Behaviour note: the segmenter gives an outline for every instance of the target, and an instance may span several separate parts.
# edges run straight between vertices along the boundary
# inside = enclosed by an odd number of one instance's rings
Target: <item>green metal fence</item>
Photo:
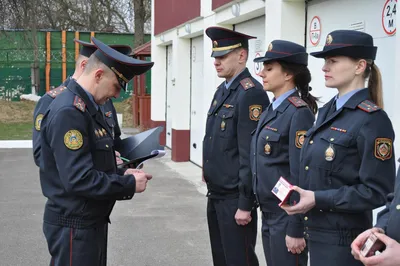
[[[46,75],[45,71],[46,67],[46,31],[39,31],[34,34],[28,31],[0,31],[0,99],[4,99],[14,101],[18,101],[21,94],[29,94],[36,90],[40,96],[46,92]],[[62,77],[62,32],[58,31],[50,31],[50,87],[57,87],[63,82]],[[134,42],[134,34],[102,33],[95,33],[95,37],[107,44],[126,44],[132,47]],[[66,32],[66,72],[68,76],[73,74],[75,66],[75,43],[73,40],[75,37],[75,32]],[[130,97],[133,92],[133,82],[130,82],[126,92],[121,92],[121,97],[115,101],[121,101]],[[36,64],[39,77],[37,87],[32,89],[32,69]],[[85,41],[90,42],[91,32],[79,32],[79,39]],[[148,76],[146,87],[147,94],[151,92],[150,76]],[[145,41],[149,41],[151,36],[145,36]],[[33,36],[36,36],[35,42]]]

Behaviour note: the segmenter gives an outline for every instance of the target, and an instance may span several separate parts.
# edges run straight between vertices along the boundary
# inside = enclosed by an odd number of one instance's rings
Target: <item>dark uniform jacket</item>
[[[135,179],[133,175],[123,175],[124,169],[117,169],[113,145],[112,133],[107,124],[101,111],[97,111],[95,106],[89,99],[87,94],[73,79],[64,91],[49,106],[41,123],[41,144],[40,179],[43,193],[48,199],[45,210],[44,221],[55,224],[72,227],[81,227],[108,220],[109,215],[116,200],[123,200],[132,198],[135,191]]]
[[[307,104],[301,99],[296,91],[288,97],[273,111],[272,104],[267,111],[263,112],[252,140],[252,153],[253,189],[256,193],[256,197],[262,211],[267,212],[279,213],[284,212],[278,205],[280,201],[271,191],[280,178],[284,178],[293,185],[298,185],[300,155],[300,151],[304,141],[304,136],[308,129],[312,127],[315,120],[315,116],[309,108]],[[287,228],[287,235],[294,237],[303,237],[303,224],[299,215],[290,217],[291,221]],[[292,204],[294,199],[290,200]]]
[[[395,189],[393,193],[388,194],[386,208],[378,214],[377,224],[374,226],[384,229],[387,235],[395,240],[400,243],[400,232],[399,228],[400,222],[400,170],[398,170],[396,180],[396,184]],[[398,161],[400,162],[400,158]]]
[[[252,177],[249,158],[250,152],[251,133],[256,127],[262,111],[266,109],[269,104],[269,100],[268,95],[264,92],[261,84],[252,77],[247,68],[240,74],[239,74],[227,90],[224,82],[218,87],[209,110],[206,125],[206,132],[203,143],[203,170],[208,189],[208,197],[213,198],[239,198],[238,209],[250,211],[254,205],[255,200],[252,190]]]
[[[320,109],[316,125],[306,133],[306,139],[301,151],[300,172],[300,186],[315,192],[315,200],[316,206],[304,216],[306,238],[316,241],[334,244],[349,245],[358,234],[372,226],[372,210],[385,204],[386,195],[393,190],[395,175],[395,165],[393,151],[394,134],[391,122],[386,113],[370,100],[368,89],[363,89],[354,94],[341,108],[332,114],[327,116],[328,111],[334,103],[334,98]]]
[[[48,107],[51,103],[58,95],[64,91],[71,80],[69,76],[60,86],[48,92],[42,96],[35,107],[33,118],[34,116],[34,123],[32,135],[33,154],[34,160],[36,165],[39,166],[39,162],[41,150],[40,143],[40,130],[41,122],[46,111]],[[115,142],[120,140],[121,131],[117,119],[116,111],[111,99],[102,106],[102,109],[106,118],[106,121],[114,135]]]

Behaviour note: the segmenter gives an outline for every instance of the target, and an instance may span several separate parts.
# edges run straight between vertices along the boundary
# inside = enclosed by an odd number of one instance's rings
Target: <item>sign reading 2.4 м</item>
[[[387,0],[383,8],[382,13],[382,27],[386,34],[390,35],[394,35],[396,32],[396,12],[397,0]]]

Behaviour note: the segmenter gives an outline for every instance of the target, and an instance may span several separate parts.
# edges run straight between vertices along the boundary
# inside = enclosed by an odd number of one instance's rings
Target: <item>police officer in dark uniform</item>
[[[251,132],[255,129],[261,113],[269,104],[269,98],[263,90],[262,85],[253,78],[246,67],[246,63],[248,56],[248,39],[255,38],[241,33],[218,27],[211,27],[205,30],[207,35],[213,42],[212,55],[215,59],[214,64],[219,77],[226,79],[217,89],[208,112],[205,135],[203,145],[203,177],[207,185],[208,191],[207,217],[214,265],[222,266],[245,265],[253,266],[259,264],[254,250],[257,232],[257,216],[254,196],[251,183],[252,177],[249,158],[250,150]]]
[[[353,255],[356,259],[361,261],[365,265],[384,266],[395,266],[400,265],[400,232],[399,228],[400,222],[400,171],[397,171],[396,188],[394,193],[390,193],[387,198],[388,200],[386,208],[379,213],[377,223],[374,228],[368,229],[357,237],[353,242],[351,246]],[[374,245],[367,256],[364,256],[359,253],[361,249],[372,232],[378,239],[377,244]],[[374,256],[376,251],[381,251],[381,254]]]
[[[76,61],[74,74],[66,79],[60,86],[50,91],[43,95],[35,106],[34,115],[34,124],[32,133],[33,154],[35,163],[39,168],[40,150],[41,152],[40,143],[40,127],[43,116],[51,102],[61,93],[66,89],[66,87],[72,79],[76,80],[82,74],[88,59],[96,50],[96,48],[93,44],[75,39],[73,40],[82,45],[79,55]],[[121,131],[117,119],[115,108],[111,99],[101,107],[106,117],[106,122],[110,127],[116,141],[120,139]],[[111,45],[109,46],[126,55],[130,54],[133,50],[127,45]]]
[[[306,244],[303,233],[304,226],[300,216],[288,216],[286,212],[279,207],[280,200],[271,192],[281,177],[293,185],[298,185],[298,179],[300,156],[300,151],[304,140],[304,136],[308,129],[312,127],[315,119],[314,115],[318,110],[316,99],[309,93],[310,87],[311,75],[308,67],[308,55],[304,47],[295,43],[283,40],[274,40],[270,44],[264,57],[255,58],[254,62],[262,62],[264,67],[260,74],[263,79],[264,90],[274,93],[274,99],[266,111],[262,114],[252,140],[252,172],[257,174],[253,179],[253,188],[262,213],[262,237],[267,266],[296,265],[306,266],[308,258]],[[289,201],[293,204],[297,201],[293,196]]]
[[[385,204],[387,194],[393,191],[395,175],[395,164],[393,154],[394,133],[391,121],[383,109],[381,79],[378,67],[374,64],[377,48],[373,44],[373,38],[367,33],[349,30],[337,30],[328,34],[323,51],[310,54],[316,57],[326,59],[322,69],[325,74],[325,86],[338,89],[338,95],[320,109],[315,126],[306,133],[300,160],[300,186],[305,189],[294,188],[300,195],[300,202],[293,206],[282,207],[290,214],[304,213],[305,235],[308,240],[311,266],[329,265],[362,265],[351,256],[350,245],[357,236],[372,226],[372,210]],[[366,89],[364,84],[368,77],[369,83]]]
[[[117,169],[113,144],[112,134],[99,107],[110,98],[119,96],[120,92],[135,75],[139,75],[147,71],[153,66],[152,62],[137,60],[120,53],[92,37],[92,42],[98,48],[90,57],[83,73],[77,80],[71,80],[64,92],[58,95],[49,106],[41,123],[41,144],[40,177],[42,191],[47,200],[44,213],[43,229],[51,256],[50,265],[78,265],[93,266],[106,265],[107,243],[107,228],[110,215],[116,200],[130,200],[135,193],[143,192],[151,176],[140,170],[128,169]]]

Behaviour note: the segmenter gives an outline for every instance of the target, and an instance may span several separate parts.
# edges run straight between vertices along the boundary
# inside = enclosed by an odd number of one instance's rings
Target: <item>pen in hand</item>
[[[121,156],[119,156],[120,159],[126,162],[129,162],[130,160]]]

